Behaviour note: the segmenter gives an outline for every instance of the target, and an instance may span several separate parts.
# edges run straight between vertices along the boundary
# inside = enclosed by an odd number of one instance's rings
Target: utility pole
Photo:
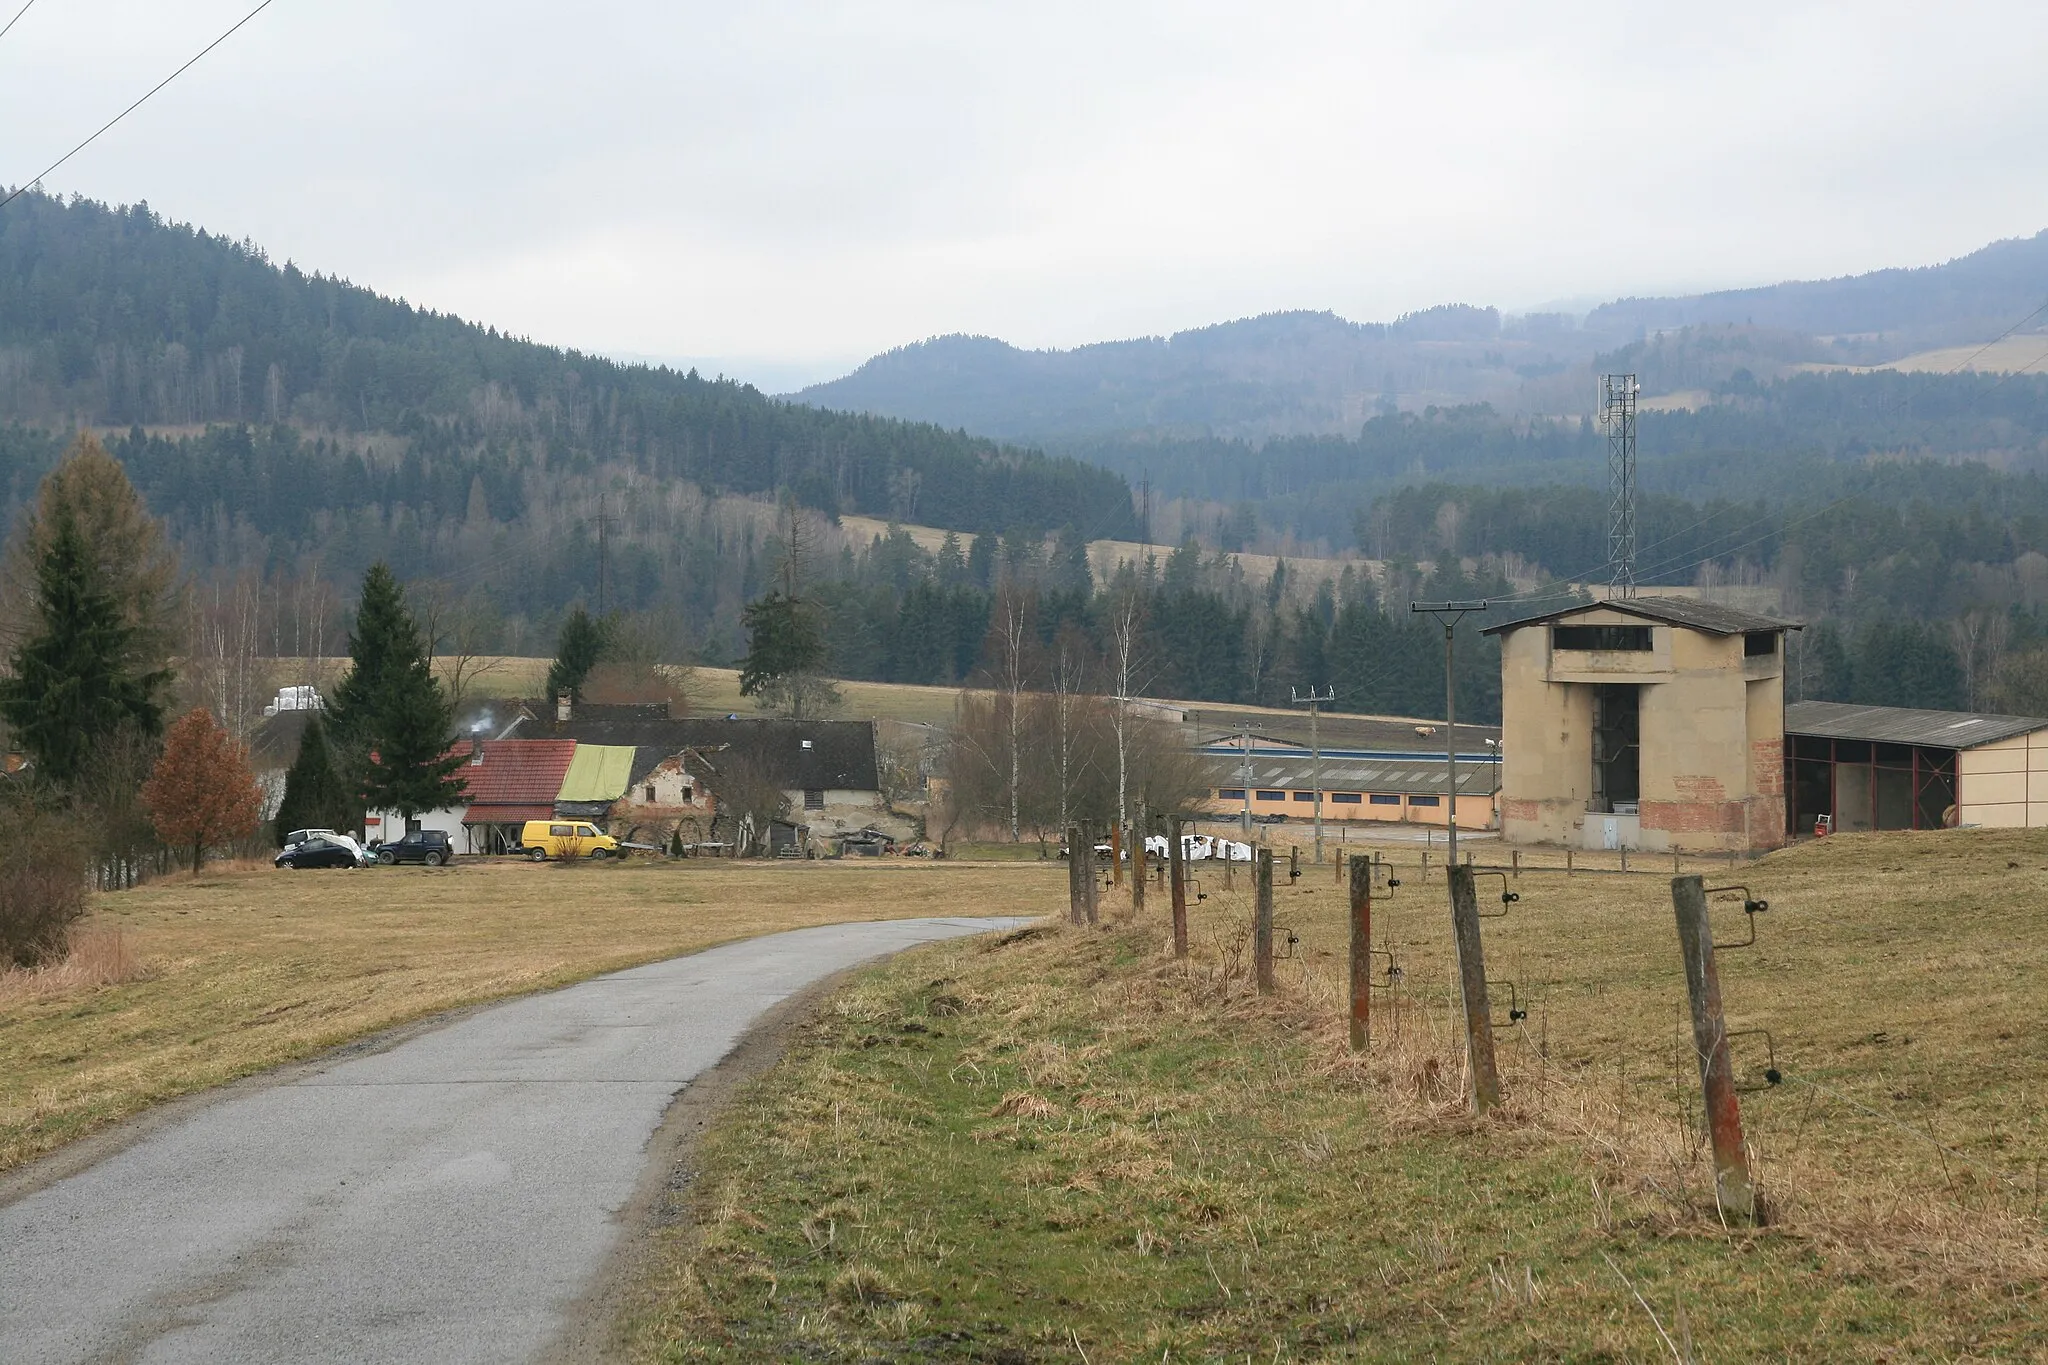
[[[1445,638],[1447,762],[1445,793],[1447,829],[1447,876],[1465,1017],[1470,1100],[1474,1113],[1482,1115],[1500,1102],[1483,955],[1483,947],[1472,868],[1460,865],[1457,856],[1457,791],[1454,645],[1456,625],[1465,615],[1488,610],[1488,602],[1481,600],[1411,604],[1411,613],[1433,615],[1443,624]]]
[[[1248,727],[1241,735],[1243,756],[1240,768],[1240,779],[1243,784],[1243,807],[1241,819],[1241,830],[1246,840],[1250,840],[1252,821],[1252,794],[1251,735]]]
[[[1321,778],[1321,756],[1319,736],[1319,704],[1334,701],[1334,686],[1327,687],[1320,693],[1311,685],[1305,697],[1296,689],[1290,689],[1293,705],[1308,705],[1311,719],[1312,751],[1312,780],[1314,791],[1314,857],[1317,865],[1322,864],[1324,853],[1323,813],[1322,809],[1323,793]]]

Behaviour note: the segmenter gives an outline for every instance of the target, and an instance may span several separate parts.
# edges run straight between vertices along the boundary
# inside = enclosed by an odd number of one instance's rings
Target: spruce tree
[[[119,603],[100,581],[89,544],[69,513],[56,517],[48,543],[37,562],[31,631],[12,656],[11,676],[0,680],[0,714],[44,782],[66,788],[81,775],[99,747],[129,723],[150,738],[162,732],[162,708],[158,695],[170,679],[167,670],[135,671],[135,627],[124,621]]]
[[[580,604],[565,620],[559,633],[556,655],[550,667],[546,684],[549,701],[566,694],[574,701],[582,701],[582,689],[591,672],[608,654],[611,641],[609,622],[596,622]]]
[[[351,791],[369,808],[394,809],[410,817],[457,801],[465,786],[456,773],[465,760],[448,751],[453,730],[452,706],[431,669],[425,642],[390,568],[379,562],[366,573],[354,631],[350,634],[351,668],[336,690],[330,717],[333,740]]]
[[[285,788],[275,819],[275,834],[280,845],[289,831],[307,828],[345,829],[354,827],[357,805],[338,766],[325,723],[317,711],[311,713],[301,738],[297,754],[286,775]]]

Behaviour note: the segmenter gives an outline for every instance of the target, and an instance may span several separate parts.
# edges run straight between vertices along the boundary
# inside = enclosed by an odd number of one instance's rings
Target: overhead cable
[[[32,179],[0,199],[1,209],[36,185],[87,147],[210,53],[269,6],[275,0],[262,0],[256,7],[190,59]]]

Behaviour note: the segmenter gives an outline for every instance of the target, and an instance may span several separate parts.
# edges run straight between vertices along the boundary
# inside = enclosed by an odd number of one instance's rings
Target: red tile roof
[[[574,740],[498,740],[483,742],[482,762],[465,764],[457,773],[466,781],[471,824],[483,820],[506,822],[552,817],[555,801],[576,749]]]

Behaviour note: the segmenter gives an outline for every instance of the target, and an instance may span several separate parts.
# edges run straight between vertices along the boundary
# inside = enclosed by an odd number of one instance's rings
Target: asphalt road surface
[[[89,1168],[0,1208],[0,1360],[10,1365],[50,1362],[505,1362],[531,1359],[551,1343],[621,1234],[618,1220],[648,1159],[647,1146],[675,1095],[729,1052],[754,1020],[779,1001],[832,972],[905,947],[1022,922],[983,919],[918,919],[813,928],[732,944],[479,1011],[385,1051],[351,1058],[201,1108]]]

